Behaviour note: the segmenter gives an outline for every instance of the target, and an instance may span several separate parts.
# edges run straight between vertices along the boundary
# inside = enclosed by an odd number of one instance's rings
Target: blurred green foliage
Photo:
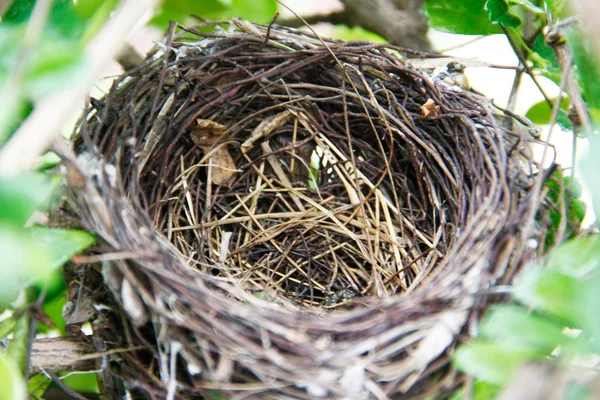
[[[571,359],[592,354],[600,354],[600,348],[596,339],[600,333],[600,320],[596,312],[600,294],[600,235],[591,235],[566,242],[551,253],[544,269],[537,268],[529,270],[517,281],[513,295],[516,304],[494,306],[489,312],[481,325],[478,339],[462,346],[456,351],[453,361],[457,368],[483,381],[497,385],[505,385],[523,363],[534,361],[563,360],[566,366]],[[576,338],[565,333],[565,328],[582,330]]]
[[[596,235],[583,238],[575,238],[554,250],[548,259],[546,269],[532,269],[517,282],[513,296],[515,304],[494,307],[482,322],[479,339],[458,349],[454,358],[455,366],[479,379],[473,386],[473,399],[491,399],[521,364],[533,360],[566,359],[575,355],[599,354],[600,320],[595,310],[600,301],[600,238]],[[77,253],[94,243],[94,237],[86,232],[51,229],[27,224],[36,210],[45,211],[57,187],[57,179],[31,173],[16,178],[0,180],[0,275],[0,308],[11,310],[11,315],[0,321],[0,339],[12,334],[14,338],[10,353],[0,352],[0,399],[25,399],[28,392],[34,398],[40,398],[48,386],[49,379],[41,374],[31,377],[26,388],[22,380],[24,346],[30,335],[28,305],[44,293],[43,309],[61,332],[64,326],[61,316],[65,289],[58,268]],[[0,146],[14,132],[46,95],[58,92],[69,82],[74,82],[85,67],[84,48],[110,17],[111,13],[119,4],[119,0],[53,0],[39,37],[29,44],[25,40],[35,0],[14,0],[2,18],[0,31]],[[471,35],[486,35],[503,33],[503,27],[517,44],[535,73],[559,84],[562,74],[552,49],[545,44],[543,33],[537,36],[530,48],[522,36],[525,17],[530,13],[536,29],[542,33],[548,11],[553,17],[564,15],[565,0],[427,0],[425,9],[431,27],[447,32]],[[237,16],[263,23],[269,23],[277,10],[276,0],[164,0],[149,23],[165,31],[170,19],[184,24],[200,20],[193,18],[226,19]],[[598,62],[592,52],[589,38],[572,27],[567,32],[568,43],[573,52],[577,77],[594,122],[600,119],[600,84]],[[545,182],[545,187],[554,203],[564,203],[568,221],[581,224],[585,210],[577,184],[561,174]],[[595,212],[600,212],[600,156],[600,142],[597,137],[591,137],[590,156],[582,164],[582,173],[592,192]],[[337,26],[335,36],[344,40],[384,40],[360,28]],[[73,389],[88,392],[97,390],[95,375],[70,375],[65,381]],[[533,105],[527,115],[535,124],[550,123],[551,109],[546,102]],[[562,101],[557,123],[565,130],[573,129],[567,114],[569,99]],[[546,246],[554,245],[554,236],[562,221],[559,212],[550,210],[552,224]],[[563,327],[582,329],[577,339],[563,334]],[[57,159],[42,159],[40,169],[54,165]],[[580,399],[586,388],[573,388],[573,399]],[[559,345],[562,351],[560,356],[550,355]],[[459,391],[452,398],[458,400],[464,395]],[[39,326],[38,332],[49,331],[47,327]]]

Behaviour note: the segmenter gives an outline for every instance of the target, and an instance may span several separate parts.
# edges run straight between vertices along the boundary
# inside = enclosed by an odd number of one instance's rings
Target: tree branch
[[[429,50],[430,46],[427,36],[427,19],[421,10],[424,0],[342,0],[345,10],[325,15],[315,15],[303,18],[311,25],[322,22],[326,22],[334,24],[344,24],[350,26],[361,26],[381,36],[394,45],[417,50]],[[304,25],[298,18],[292,18],[279,22],[283,25],[298,27]]]
[[[76,337],[58,337],[54,338],[35,339],[32,346],[30,364],[32,374],[47,372],[74,371],[90,371],[96,368],[95,358],[99,356],[88,342]]]

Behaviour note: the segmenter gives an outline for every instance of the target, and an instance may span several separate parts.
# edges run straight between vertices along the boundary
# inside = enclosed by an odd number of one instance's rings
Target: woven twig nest
[[[103,244],[96,259],[102,261],[102,281],[96,267],[79,271],[66,319],[73,324],[93,318],[94,340],[99,350],[122,349],[105,357],[102,364],[107,390],[119,391],[114,382],[153,398],[176,395],[182,398],[209,396],[215,390],[240,398],[384,398],[454,389],[454,375],[447,361],[456,338],[483,293],[499,282],[507,283],[537,250],[524,244],[542,230],[535,220],[540,201],[537,164],[531,161],[528,139],[511,130],[511,120],[497,120],[490,101],[451,82],[454,65],[445,69],[445,76],[413,68],[396,47],[363,42],[329,42],[288,29],[259,26],[237,20],[210,34],[180,27],[180,36],[170,35],[143,64],[119,78],[104,99],[93,101],[78,127],[73,145],[79,158],[71,160],[72,206],[85,227],[96,233]],[[95,310],[82,313],[82,292]],[[77,170],[85,179],[72,179]]]

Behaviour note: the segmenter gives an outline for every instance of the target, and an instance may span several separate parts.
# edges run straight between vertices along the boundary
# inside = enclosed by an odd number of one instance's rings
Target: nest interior
[[[178,26],[148,57],[145,63],[119,78],[103,100],[93,100],[78,127],[73,143],[77,156],[68,164],[86,178],[72,191],[71,206],[86,227],[103,239],[99,253],[124,254],[103,263],[103,283],[91,290],[83,277],[76,277],[94,303],[112,302],[111,311],[95,312],[94,337],[102,343],[142,348],[109,360],[102,366],[106,381],[117,375],[124,388],[157,396],[179,393],[182,397],[205,396],[211,388],[243,396],[309,398],[315,397],[392,398],[402,393],[422,393],[443,386],[422,383],[435,376],[449,391],[453,386],[439,377],[448,372],[448,352],[477,300],[471,294],[508,281],[537,251],[524,245],[529,238],[543,240],[536,214],[543,203],[536,182],[541,169],[532,159],[527,138],[515,131],[513,121],[497,119],[490,101],[463,88],[452,78],[459,68],[451,64],[435,74],[412,67],[404,49],[367,42],[331,42],[287,28],[260,26],[236,19],[212,34]]]

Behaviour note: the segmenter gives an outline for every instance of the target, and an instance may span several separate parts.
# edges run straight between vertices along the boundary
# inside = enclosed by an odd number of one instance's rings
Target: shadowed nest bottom
[[[542,243],[545,220],[535,216],[545,203],[539,188],[546,173],[532,160],[529,139],[519,133],[516,120],[497,116],[490,101],[459,86],[454,78],[461,68],[454,62],[434,71],[415,68],[403,49],[367,42],[329,42],[291,29],[265,27],[235,20],[211,33],[176,26],[143,64],[121,76],[103,99],[92,101],[78,127],[73,143],[77,158],[65,156],[71,193],[69,205],[86,228],[98,234],[102,274],[95,268],[68,271],[67,276],[78,289],[71,302],[109,305],[87,314],[66,313],[71,324],[93,319],[94,341],[105,349],[123,347],[135,350],[104,358],[102,368],[108,392],[130,391],[155,397],[212,398],[216,390],[234,398],[391,398],[453,389],[457,381],[447,362],[453,345],[478,299],[472,295],[509,281],[543,246],[525,246],[531,238]]]

